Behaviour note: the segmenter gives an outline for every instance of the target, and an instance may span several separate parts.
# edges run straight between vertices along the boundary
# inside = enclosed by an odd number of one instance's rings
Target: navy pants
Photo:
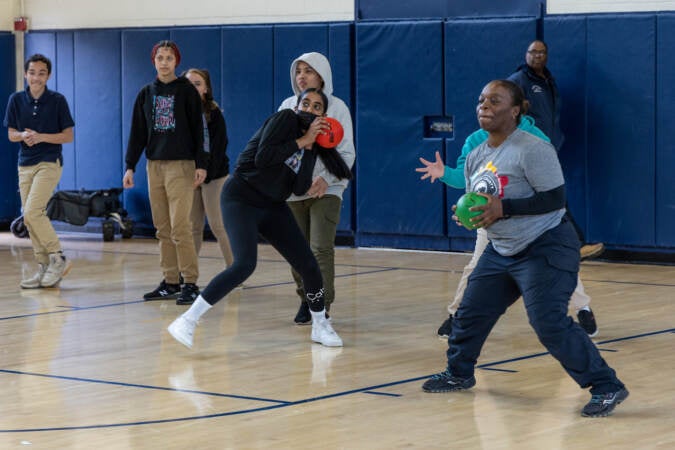
[[[258,234],[262,235],[289,263],[301,276],[311,311],[322,311],[325,306],[324,302],[322,276],[317,262],[311,250],[286,202],[266,203],[256,203],[255,192],[248,188],[243,181],[230,177],[226,183],[221,194],[221,207],[224,225],[228,235],[233,255],[233,264],[213,278],[200,295],[211,305],[215,304],[248,278],[254,272],[257,262]]]
[[[615,371],[608,366],[584,330],[567,315],[569,299],[576,286],[579,263],[579,241],[571,224],[564,219],[561,224],[543,234],[519,254],[512,256],[502,256],[489,244],[469,279],[462,301],[453,321],[452,332],[448,341],[448,369],[453,375],[464,378],[472,376],[481,348],[499,317],[522,295],[530,324],[545,347],[560,363],[567,372],[582,388],[591,387],[591,393],[596,394],[615,391],[623,386],[616,376]]]

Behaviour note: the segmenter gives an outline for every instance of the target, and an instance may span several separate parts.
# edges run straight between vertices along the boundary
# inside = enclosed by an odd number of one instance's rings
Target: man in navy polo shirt
[[[10,95],[3,126],[8,127],[8,137],[10,141],[20,143],[18,167],[19,185],[24,221],[28,229],[34,252],[39,267],[37,272],[21,281],[20,286],[26,289],[51,287],[56,286],[67,273],[70,267],[70,263],[63,254],[60,242],[46,213],[46,206],[61,178],[63,161],[62,152],[62,144],[72,142],[74,122],[71,116],[67,102],[63,95],[48,89],[46,85],[51,73],[51,61],[42,54],[34,54],[25,63],[25,77],[28,88]]]

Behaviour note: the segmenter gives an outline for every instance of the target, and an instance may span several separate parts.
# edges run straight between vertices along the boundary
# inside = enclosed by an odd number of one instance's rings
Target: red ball
[[[327,122],[331,129],[326,130],[322,133],[318,134],[316,138],[316,143],[321,146],[325,148],[332,148],[336,147],[340,143],[343,138],[344,134],[344,130],[341,124],[336,119],[329,117],[324,117],[325,121]]]

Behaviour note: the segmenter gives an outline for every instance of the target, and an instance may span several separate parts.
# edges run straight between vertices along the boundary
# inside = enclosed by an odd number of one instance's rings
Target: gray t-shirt
[[[517,128],[498,148],[491,148],[486,141],[478,146],[468,155],[465,166],[465,177],[467,181],[468,191],[482,192],[503,198],[527,198],[538,192],[551,190],[564,184],[562,170],[553,145]],[[519,253],[546,231],[553,228],[559,224],[564,214],[564,208],[549,213],[534,215],[512,216],[505,220],[496,221],[486,229],[489,238],[496,251],[503,256],[509,256]]]

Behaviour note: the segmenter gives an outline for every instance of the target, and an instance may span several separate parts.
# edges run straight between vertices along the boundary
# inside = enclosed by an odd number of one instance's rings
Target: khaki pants
[[[198,269],[198,261],[193,240],[190,216],[194,196],[192,184],[194,180],[195,166],[194,161],[188,160],[148,160],[147,165],[148,187],[153,223],[156,229],[156,236],[159,241],[160,255],[160,265],[166,282],[170,284],[177,284],[179,280],[179,275],[182,274],[186,283],[196,283],[199,274]]]
[[[49,218],[46,214],[46,207],[60,180],[62,173],[62,165],[58,162],[41,162],[34,166],[18,166],[19,188],[24,218],[24,222],[29,232],[36,261],[45,265],[49,264],[49,254],[61,251],[61,245]]]
[[[205,218],[208,218],[209,227],[216,238],[224,258],[228,267],[232,265],[233,259],[229,239],[223,224],[223,219],[220,199],[223,185],[229,176],[227,176],[216,179],[212,180],[207,184],[203,184],[194,190],[194,197],[191,214],[192,232],[194,242],[197,255],[199,254],[203,240],[203,235],[205,223]]]
[[[463,297],[467,284],[468,279],[489,242],[486,230],[480,227],[477,231],[477,237],[474,252],[470,261],[464,268],[455,295],[453,302],[448,305],[448,313],[454,315],[458,308]],[[578,276],[576,287],[570,299],[570,305],[576,312],[582,308],[590,305],[590,298],[585,292],[580,276]]]

